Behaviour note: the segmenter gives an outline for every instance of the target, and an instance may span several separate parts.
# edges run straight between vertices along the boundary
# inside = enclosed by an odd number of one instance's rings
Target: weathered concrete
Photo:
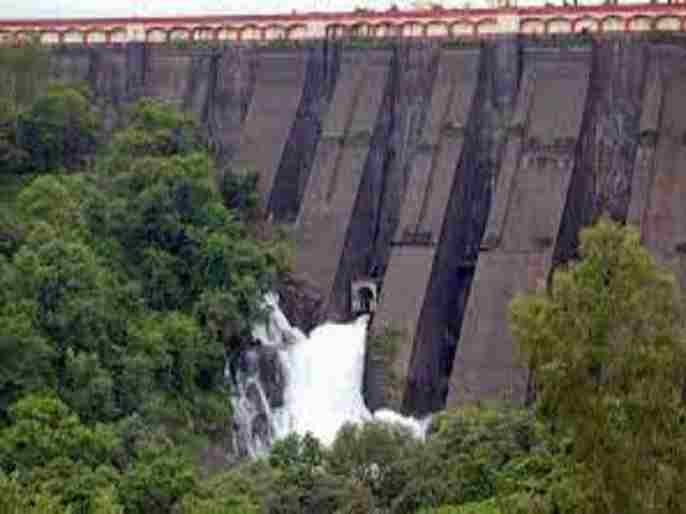
[[[498,179],[494,201],[480,254],[453,367],[447,402],[449,406],[485,399],[522,401],[525,395],[527,374],[518,361],[508,324],[507,308],[510,300],[518,293],[532,290],[545,280],[551,268],[553,254],[574,165],[574,153],[583,117],[590,71],[590,52],[586,50],[530,49],[525,50],[525,65],[517,108],[510,128],[511,136]]]
[[[422,316],[427,317],[426,323],[433,324],[437,319],[429,319],[433,311],[440,310],[440,306],[427,304],[426,299],[433,297],[430,287],[439,287],[440,278],[451,271],[445,268],[446,262],[437,262],[444,226],[453,221],[446,218],[450,199],[459,179],[457,171],[465,138],[465,133],[479,74],[479,50],[444,50],[441,55],[428,118],[425,125],[419,149],[415,157],[387,270],[384,279],[384,288],[372,330],[377,333],[391,327],[403,333],[403,343],[398,347],[391,370],[378,370],[373,379],[377,383],[368,386],[368,390],[382,392],[382,398],[367,397],[372,408],[385,405],[400,409],[406,396],[422,396],[421,402],[416,400],[417,408],[407,407],[416,412],[421,406],[430,409],[442,401],[437,381],[420,384],[411,373],[411,361],[421,361],[429,375],[440,376],[440,343],[427,336],[436,334],[426,328],[420,336],[418,329]],[[388,379],[388,375],[404,378],[399,381]]]
[[[399,388],[387,381],[389,368],[367,363],[364,391],[370,408],[391,405],[416,415],[443,408],[450,384],[449,405],[498,398],[521,400],[527,375],[516,362],[505,309],[513,295],[542,285],[555,267],[577,256],[579,230],[603,215],[640,226],[643,240],[660,261],[674,269],[685,283],[686,221],[684,167],[686,39],[661,34],[659,41],[610,35],[592,37],[592,59],[587,50],[560,49],[579,45],[579,41],[527,37],[484,40],[471,50],[438,40],[394,41],[374,49],[350,49],[346,42],[324,41],[288,49],[235,45],[224,48],[175,48],[137,43],[122,47],[54,48],[49,71],[36,78],[38,92],[46,79],[90,83],[109,130],[125,124],[128,105],[147,94],[166,100],[195,115],[222,165],[234,162],[262,171],[263,204],[274,222],[295,222],[298,276],[281,288],[289,316],[307,330],[324,318],[348,319],[350,282],[370,277],[381,286],[382,301],[372,327],[375,334],[385,325],[403,325],[408,336],[394,362]],[[466,91],[475,86],[474,100],[451,132],[435,125],[447,113],[453,91]],[[468,66],[479,61],[476,86]]]
[[[206,56],[197,57],[189,52],[168,48],[151,47],[146,49],[146,63],[144,89],[144,96],[158,98],[176,105],[180,108],[191,107],[191,111],[200,119],[202,119],[204,104],[204,98],[207,94],[206,83],[204,92],[196,81],[200,76],[208,77],[209,75],[206,63],[209,61]],[[197,61],[206,61],[201,64]]]
[[[271,50],[259,52],[255,74],[255,88],[236,154],[230,165],[235,170],[256,172],[259,176],[258,189],[262,207],[266,208],[269,204],[277,174],[289,136],[295,120],[305,84],[308,56],[307,52],[287,50]]]
[[[640,226],[643,242],[660,263],[674,270],[682,287],[686,287],[686,174],[686,91],[684,85],[686,81],[686,52],[681,48],[655,48],[652,57],[655,63],[644,99],[644,111],[641,125],[642,139],[641,150],[637,159],[629,222]]]
[[[319,143],[312,173],[305,191],[300,213],[296,225],[296,258],[295,271],[305,282],[315,284],[321,292],[326,311],[334,299],[332,295],[337,276],[347,271],[341,266],[350,226],[356,217],[365,217],[363,209],[366,202],[358,196],[364,179],[373,135],[386,89],[390,69],[391,53],[387,51],[349,51],[343,54],[341,66],[334,96]]]
[[[334,92],[339,62],[339,47],[335,45],[315,45],[308,49],[300,50],[308,54],[308,64],[302,96],[288,140],[285,145],[279,168],[274,181],[273,190],[267,209],[270,217],[278,223],[293,223],[296,219],[315,158],[323,121]]]

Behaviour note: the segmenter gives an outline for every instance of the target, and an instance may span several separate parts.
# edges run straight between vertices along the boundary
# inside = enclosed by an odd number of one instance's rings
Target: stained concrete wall
[[[507,321],[507,304],[514,294],[544,285],[554,267],[576,257],[579,230],[604,214],[640,226],[644,242],[659,259],[686,280],[686,213],[682,197],[686,194],[684,140],[686,114],[684,41],[664,37],[660,42],[599,35],[588,48],[573,50],[586,42],[519,38],[482,41],[473,49],[442,47],[439,41],[389,42],[381,49],[352,49],[342,42],[324,41],[289,50],[239,45],[214,49],[185,49],[133,44],[118,48],[60,48],[53,51],[48,79],[90,83],[109,130],[125,124],[128,105],[147,94],[175,103],[198,119],[222,166],[242,162],[262,171],[261,186],[266,214],[279,222],[294,223],[297,251],[296,276],[283,300],[288,314],[306,330],[324,318],[345,319],[349,316],[349,282],[369,275],[381,286],[382,302],[372,326],[373,333],[385,325],[401,325],[408,335],[390,367],[367,365],[364,393],[371,408],[389,405],[416,414],[471,401],[508,398],[521,402],[526,386],[526,373],[517,360]],[[386,381],[389,370],[400,376],[398,384]]]
[[[644,99],[641,123],[641,144],[635,170],[634,185],[629,212],[629,222],[639,226],[643,242],[662,264],[671,269],[676,275],[682,288],[686,288],[686,89],[685,49],[667,48],[655,48],[651,56],[653,64]]]
[[[389,328],[402,332],[403,341],[394,357],[392,369],[367,372],[374,384],[368,384],[367,390],[382,393],[381,397],[367,399],[371,406],[389,405],[395,408],[417,411],[424,407],[428,409],[441,403],[440,383],[434,380],[422,381],[423,376],[440,376],[441,357],[440,342],[431,339],[427,329],[425,334],[417,334],[421,316],[427,317],[426,324],[433,325],[440,321],[430,315],[441,307],[429,304],[426,299],[432,298],[431,285],[439,287],[438,282],[452,271],[437,259],[440,245],[446,240],[442,237],[444,226],[453,221],[446,218],[451,197],[456,191],[458,180],[470,180],[469,176],[457,177],[467,124],[479,75],[480,50],[471,50],[446,50],[441,53],[429,111],[418,150],[415,155],[398,226],[384,280],[384,287],[372,330],[377,334]],[[430,372],[418,374],[412,372],[413,367]],[[389,379],[388,375],[404,378],[398,381]]]
[[[348,274],[355,263],[342,266],[347,239],[357,234],[349,228],[356,218],[366,218],[365,207],[370,204],[364,197],[360,197],[373,137],[383,102],[390,73],[391,53],[383,50],[357,51],[344,52],[334,96],[323,127],[312,172],[305,191],[299,216],[296,225],[296,251],[295,272],[302,281],[316,285],[322,296],[325,312],[339,313],[329,307],[333,302],[342,301],[341,295],[334,296],[334,285],[339,274]]]
[[[551,268],[553,254],[574,166],[575,149],[583,118],[591,64],[589,50],[570,50],[526,48],[524,70],[517,107],[510,126],[510,138],[497,182],[494,201],[485,233],[454,363],[447,403],[453,405],[485,399],[522,401],[526,390],[527,374],[518,361],[508,322],[507,310],[509,302],[516,294],[542,287]]]
[[[284,50],[271,50],[259,52],[255,74],[255,88],[236,154],[230,166],[237,170],[257,172],[259,174],[258,191],[263,207],[268,207],[276,177],[291,130],[295,121],[305,84],[308,54],[300,51]]]

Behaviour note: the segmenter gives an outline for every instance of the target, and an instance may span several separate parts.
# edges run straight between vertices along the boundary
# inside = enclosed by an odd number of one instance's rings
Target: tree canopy
[[[95,144],[100,124],[87,90],[56,85],[13,114],[14,143],[26,153],[27,162],[0,162],[3,183],[11,184],[0,226],[0,456],[0,493],[30,496],[32,505],[46,509],[69,508],[76,512],[168,513],[197,485],[197,448],[213,444],[225,447],[232,419],[224,372],[226,353],[247,340],[251,326],[263,317],[262,299],[290,262],[288,244],[257,237],[242,204],[230,209],[223,198],[255,194],[240,180],[217,185],[218,171],[193,119],[163,103],[145,99],[130,108],[130,123],[96,151]]]
[[[514,334],[533,370],[539,393],[537,408],[542,419],[549,423],[558,440],[568,439],[570,452],[565,461],[574,511],[603,514],[664,513],[682,511],[686,506],[686,412],[683,393],[686,376],[686,344],[682,299],[674,276],[657,265],[653,257],[641,246],[638,231],[602,219],[596,226],[582,231],[579,261],[555,273],[550,291],[516,299],[511,307]]]

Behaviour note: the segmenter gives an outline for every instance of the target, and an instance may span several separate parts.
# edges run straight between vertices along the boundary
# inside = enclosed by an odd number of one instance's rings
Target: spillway
[[[233,382],[233,404],[236,436],[234,445],[241,456],[258,457],[266,452],[274,441],[293,433],[303,435],[311,433],[325,445],[332,444],[338,431],[344,424],[377,421],[400,425],[416,436],[423,437],[430,419],[419,420],[384,409],[371,413],[365,405],[362,390],[368,322],[368,316],[362,316],[350,323],[325,323],[315,328],[308,336],[292,326],[279,307],[276,296],[270,295],[265,299],[270,312],[269,321],[254,328],[253,336],[259,345],[242,353],[229,371],[229,377]]]

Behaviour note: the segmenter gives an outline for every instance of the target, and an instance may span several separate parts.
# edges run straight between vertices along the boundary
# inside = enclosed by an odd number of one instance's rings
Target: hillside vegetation
[[[580,260],[556,272],[549,290],[516,299],[511,308],[512,329],[533,375],[537,401],[530,407],[476,406],[436,415],[427,441],[419,441],[403,430],[377,423],[343,427],[331,448],[323,448],[313,437],[292,436],[277,443],[267,458],[210,471],[201,458],[210,447],[229,452],[231,414],[224,372],[226,355],[247,340],[250,327],[264,316],[261,299],[288,269],[289,245],[282,240],[259,238],[252,220],[256,206],[255,177],[219,173],[194,121],[165,104],[144,99],[132,107],[125,127],[104,139],[98,114],[86,88],[53,85],[25,99],[8,90],[0,115],[0,491],[0,514],[526,514],[662,514],[686,512],[686,430],[685,387],[686,349],[681,298],[673,276],[656,265],[633,230],[604,220],[581,234]]]

